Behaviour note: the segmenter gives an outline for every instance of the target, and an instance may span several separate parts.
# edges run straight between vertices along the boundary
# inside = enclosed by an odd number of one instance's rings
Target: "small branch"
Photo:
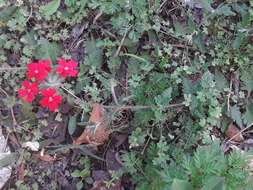
[[[95,24],[99,17],[102,16],[103,12],[102,13],[101,9],[95,17],[93,21],[93,24]]]
[[[116,85],[114,80],[112,80],[114,79],[110,80],[110,84],[112,96],[114,101],[116,105],[119,105],[115,91],[115,89]]]
[[[117,49],[116,54],[115,52],[114,57],[117,57],[118,56],[122,46],[125,40],[127,34],[131,27],[130,27],[127,29],[126,30],[122,39],[121,40],[119,47]]]
[[[230,108],[230,100],[232,88],[232,80],[230,80],[230,86],[228,95],[227,106],[227,111],[229,114]]]
[[[79,100],[82,100],[80,98],[75,95],[70,91],[64,87],[62,85],[61,88],[71,95],[75,98]]]

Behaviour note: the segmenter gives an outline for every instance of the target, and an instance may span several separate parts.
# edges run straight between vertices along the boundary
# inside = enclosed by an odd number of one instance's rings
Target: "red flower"
[[[23,99],[25,101],[31,103],[34,99],[35,97],[38,93],[38,84],[36,83],[30,83],[30,82],[26,80],[22,82],[22,87],[24,87],[18,90],[19,97]]]
[[[58,61],[57,61],[59,65],[58,65],[57,69],[57,73],[58,73],[63,77],[70,76],[75,77],[77,75],[78,71],[76,69],[77,65],[78,66],[77,62],[71,59],[72,60],[67,60],[60,58],[62,59],[58,59]]]
[[[28,68],[27,73],[27,78],[30,79],[34,78],[38,81],[42,81],[43,80],[47,77],[49,71],[50,73],[51,69],[51,61],[49,60],[40,60],[37,62],[33,62],[28,64],[27,67]]]
[[[45,89],[41,90],[41,95],[42,93],[43,97],[40,101],[40,105],[43,107],[45,107],[49,108],[50,111],[56,111],[54,110],[58,109],[60,102],[61,104],[62,98],[62,97],[56,94],[56,90],[52,88],[47,88],[49,89]]]

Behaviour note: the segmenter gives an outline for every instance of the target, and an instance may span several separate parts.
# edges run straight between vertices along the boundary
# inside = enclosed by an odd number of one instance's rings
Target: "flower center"
[[[33,71],[37,74],[40,72],[37,70]]]
[[[31,91],[31,89],[28,89],[28,93],[32,92]]]
[[[52,102],[53,100],[53,98],[51,97],[49,97],[49,102]]]
[[[65,68],[64,66],[64,70],[66,70],[66,71],[70,69],[66,66]]]

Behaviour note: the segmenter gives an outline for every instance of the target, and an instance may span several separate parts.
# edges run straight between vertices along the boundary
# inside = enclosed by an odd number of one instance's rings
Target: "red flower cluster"
[[[48,76],[49,72],[53,71],[51,66],[52,64],[50,60],[41,60],[27,64],[27,71],[26,75],[29,80],[33,81],[34,82],[30,82],[27,80],[23,81],[21,89],[18,90],[19,97],[23,99],[25,101],[29,103],[33,103],[32,102],[38,94],[39,94],[43,95],[39,103],[42,107],[46,107],[47,108],[51,111],[56,111],[61,103],[62,99],[61,95],[57,95],[57,90],[54,88],[50,88],[39,90],[38,84],[43,82]],[[78,72],[77,69],[78,63],[73,60],[66,60],[62,58],[60,58],[57,62],[58,64],[56,68],[56,72],[62,77],[64,77],[64,78],[69,76],[73,77],[77,76]]]

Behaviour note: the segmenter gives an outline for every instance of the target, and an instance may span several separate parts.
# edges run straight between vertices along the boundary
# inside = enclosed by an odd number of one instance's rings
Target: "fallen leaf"
[[[103,107],[99,104],[95,103],[92,107],[92,111],[90,115],[89,122],[90,123],[95,124],[91,126],[86,126],[86,127],[81,135],[75,140],[74,140],[73,144],[79,144],[77,145],[84,144],[91,144],[96,146],[104,144],[108,139],[110,133],[107,127],[105,116],[105,112]]]
[[[33,151],[38,151],[40,146],[39,142],[35,141],[29,141],[22,144],[23,149],[24,148],[28,148]]]
[[[18,167],[18,180],[23,181],[24,180],[25,166],[24,162],[21,162]]]
[[[225,133],[228,138],[234,141],[240,142],[244,140],[244,139],[239,129],[232,123],[228,126],[228,127]]]
[[[35,154],[36,157],[41,160],[47,162],[52,162],[56,160],[56,158],[51,156],[47,154],[43,154],[39,153],[40,154]]]
[[[100,104],[94,103],[92,106],[92,111],[90,115],[89,122],[96,123],[94,124],[102,123],[104,119],[105,113],[104,109]]]

